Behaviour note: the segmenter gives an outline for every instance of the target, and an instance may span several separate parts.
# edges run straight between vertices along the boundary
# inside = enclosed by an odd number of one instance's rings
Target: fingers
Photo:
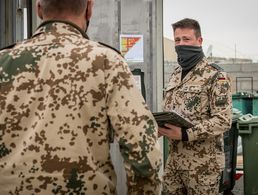
[[[159,127],[158,130],[159,135],[162,135],[168,137],[170,139],[177,140],[181,140],[182,136],[181,129],[182,128],[169,124],[164,125],[167,127],[165,128]]]
[[[158,130],[158,134],[162,136],[168,136],[168,134],[170,130],[169,130],[165,128],[159,127]]]
[[[170,124],[166,123],[165,126],[166,127],[170,128],[168,129],[173,129],[177,128],[177,126]]]

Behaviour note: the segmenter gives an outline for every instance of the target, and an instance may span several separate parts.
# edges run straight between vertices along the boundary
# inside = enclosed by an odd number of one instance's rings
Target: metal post
[[[16,11],[16,18],[15,16],[16,20],[16,42],[18,41],[22,41],[24,38],[24,27],[23,8],[20,8],[18,7]],[[20,5],[18,4],[19,7]]]
[[[155,38],[153,42],[154,42],[153,52],[157,53],[156,54],[154,59],[153,72],[154,73],[156,78],[153,84],[153,93],[156,94],[153,100],[154,104],[154,110],[157,111],[161,111],[162,107],[163,96],[164,80],[164,59],[163,38],[163,0],[155,0],[155,8],[156,12],[155,21],[156,25],[154,26],[155,32]]]
[[[14,29],[16,28],[15,17],[15,15],[16,5],[14,1],[6,0],[5,0],[3,14],[4,14],[4,18],[1,18],[3,23],[3,25],[0,25],[4,28],[3,31],[3,39],[4,37],[3,46],[12,45],[15,41],[16,36],[15,31]]]
[[[32,5],[32,0],[26,0],[27,12],[27,38],[31,37],[33,32],[33,19],[32,21],[33,9],[34,7]]]
[[[27,0],[17,0],[17,9],[20,9],[27,8]]]
[[[5,35],[4,37],[5,33],[5,1],[0,1],[0,48],[3,48],[5,45]]]

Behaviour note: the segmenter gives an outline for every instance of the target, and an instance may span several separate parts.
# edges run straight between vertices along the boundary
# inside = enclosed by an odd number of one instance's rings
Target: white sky
[[[213,56],[230,57],[245,58],[250,58],[257,62],[258,62],[258,0],[164,0],[163,5],[164,13],[163,18],[164,32],[164,36],[171,39],[173,35],[171,24],[181,19],[188,17],[198,20],[201,26],[202,34],[204,41],[202,46],[205,54],[209,45],[212,45],[213,49]]]

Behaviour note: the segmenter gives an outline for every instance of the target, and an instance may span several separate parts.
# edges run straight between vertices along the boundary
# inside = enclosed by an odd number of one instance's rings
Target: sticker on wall
[[[121,35],[120,36],[120,51],[126,60],[126,61],[131,62],[142,62],[144,61],[143,46],[143,35],[133,35],[123,34]]]

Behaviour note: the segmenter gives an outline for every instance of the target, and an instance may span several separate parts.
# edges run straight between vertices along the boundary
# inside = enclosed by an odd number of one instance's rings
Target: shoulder
[[[207,66],[209,71],[211,75],[212,77],[212,75],[216,77],[222,77],[220,76],[224,77],[228,77],[228,75],[226,71],[220,66],[218,64],[212,63],[211,64],[207,64],[209,65]]]
[[[215,70],[213,71],[221,72],[225,72],[224,69],[217,64],[215,63],[212,63],[208,64],[208,66],[209,68]]]
[[[208,65],[214,70],[215,73],[214,76],[214,81],[217,82],[222,83],[220,84],[230,83],[230,79],[231,81],[230,77],[224,69],[218,65],[214,63],[212,63]]]
[[[120,55],[122,56],[123,55],[119,52],[121,51],[119,51],[115,48],[111,46],[101,42],[98,42],[100,45],[105,47],[114,51]]]
[[[221,67],[218,64],[214,63],[207,63],[205,67],[205,69],[203,73],[203,77],[205,78],[206,82],[206,84],[212,84],[210,85],[217,83],[219,81],[221,81],[230,82],[230,78],[226,71]]]

